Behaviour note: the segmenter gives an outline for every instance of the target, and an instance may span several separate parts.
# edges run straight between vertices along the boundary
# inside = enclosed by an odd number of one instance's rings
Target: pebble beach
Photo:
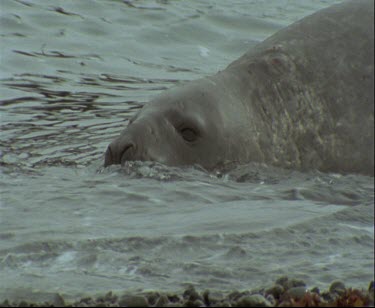
[[[184,291],[173,293],[174,292],[151,291],[136,293],[129,293],[125,291],[121,294],[116,294],[109,291],[106,295],[92,297],[88,296],[75,300],[66,300],[62,295],[58,293],[50,295],[50,300],[41,302],[28,300],[14,301],[5,300],[1,302],[0,307],[374,307],[374,281],[369,282],[368,289],[355,289],[348,287],[341,281],[333,281],[328,290],[320,290],[318,287],[308,288],[302,280],[279,277],[271,287],[254,290],[233,291],[228,293],[222,293],[218,291],[204,290],[196,290],[193,285],[189,285]]]

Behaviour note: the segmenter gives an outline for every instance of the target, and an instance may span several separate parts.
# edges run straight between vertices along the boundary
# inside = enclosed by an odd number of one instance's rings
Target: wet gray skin
[[[332,6],[307,17],[278,32],[253,48],[222,71],[213,76],[190,82],[165,92],[144,106],[118,138],[109,145],[105,157],[105,166],[112,164],[121,164],[129,160],[150,160],[169,165],[188,165],[197,164],[210,169],[229,163],[261,162],[283,167],[305,170],[312,169],[342,173],[353,172],[374,175],[374,1],[359,0]]]

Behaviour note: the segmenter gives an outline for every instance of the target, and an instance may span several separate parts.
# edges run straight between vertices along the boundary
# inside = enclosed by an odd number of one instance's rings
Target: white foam
[[[200,55],[200,56],[204,57],[208,57],[210,52],[211,51],[207,48],[203,46],[198,46],[199,51]]]
[[[60,265],[66,264],[71,262],[76,258],[77,252],[75,251],[68,251],[61,254],[61,255],[56,258],[56,263]]]
[[[368,232],[368,233],[373,235],[374,237],[374,227],[372,226],[357,226],[348,224],[340,223],[340,225],[348,227],[352,229],[360,230]]]

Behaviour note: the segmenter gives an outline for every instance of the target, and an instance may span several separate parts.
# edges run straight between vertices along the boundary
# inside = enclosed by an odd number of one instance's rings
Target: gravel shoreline
[[[120,294],[115,294],[109,292],[103,296],[93,297],[87,297],[74,301],[66,301],[59,293],[55,294],[53,300],[47,302],[17,301],[0,300],[0,307],[370,307],[374,306],[374,281],[371,281],[367,290],[348,288],[340,281],[336,281],[331,284],[329,290],[321,291],[316,287],[308,289],[303,281],[286,277],[280,277],[271,287],[262,289],[250,291],[234,291],[227,293],[222,293],[215,291],[206,290],[199,292],[191,285],[185,289],[182,293],[162,292],[152,291],[135,294],[126,293]]]

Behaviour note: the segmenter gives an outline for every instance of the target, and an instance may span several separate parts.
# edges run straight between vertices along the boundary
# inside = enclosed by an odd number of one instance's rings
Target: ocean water
[[[103,155],[108,144],[126,126],[128,119],[152,97],[166,89],[189,80],[212,74],[225,67],[258,42],[298,19],[339,1],[278,0],[230,1],[106,0],[90,1],[5,0],[0,2],[0,130],[0,299],[30,297],[42,298],[46,294],[58,292],[70,297],[125,290],[149,290],[178,291],[190,283],[199,289],[231,291],[267,286],[283,275],[304,280],[310,286],[327,287],[333,280],[341,280],[349,286],[365,288],[374,277],[374,178],[358,175],[327,174],[314,171],[305,173],[260,165],[250,164],[225,172],[206,172],[197,166],[173,168],[150,162],[132,162],[123,167],[117,166],[103,167]]]

